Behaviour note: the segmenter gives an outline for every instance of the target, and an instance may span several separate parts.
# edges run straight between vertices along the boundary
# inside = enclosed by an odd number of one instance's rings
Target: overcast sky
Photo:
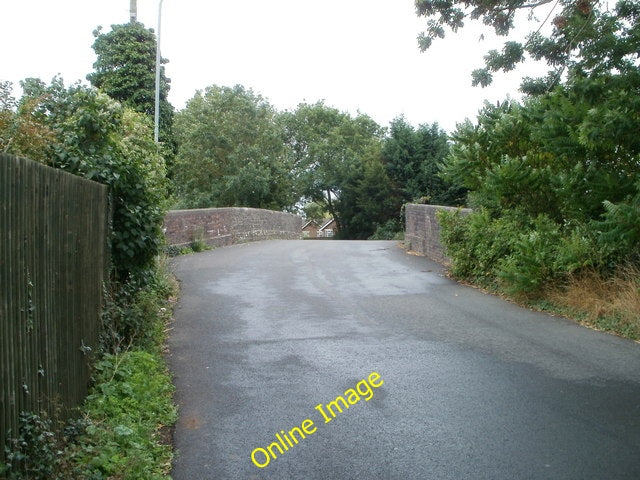
[[[261,94],[280,110],[294,109],[298,103],[322,101],[341,110],[366,113],[383,126],[401,113],[414,125],[437,122],[448,132],[467,117],[473,119],[485,99],[494,102],[510,97],[520,98],[517,91],[520,78],[542,68],[533,66],[507,74],[496,74],[493,86],[485,89],[471,87],[470,71],[482,65],[482,56],[489,49],[501,45],[502,39],[493,40],[486,29],[470,28],[439,41],[426,53],[419,52],[416,38],[426,24],[425,20],[417,18],[412,0],[163,0],[161,50],[170,63],[166,67],[171,83],[170,101],[179,110],[197,90],[210,85],[243,85]],[[38,77],[48,82],[55,74],[60,74],[67,85],[85,78],[95,60],[92,31],[101,24],[107,32],[111,25],[129,21],[129,0],[0,0],[0,80],[18,81],[27,77]],[[138,0],[138,20],[151,28],[157,28],[158,0]],[[484,32],[487,39],[480,43],[479,36]]]

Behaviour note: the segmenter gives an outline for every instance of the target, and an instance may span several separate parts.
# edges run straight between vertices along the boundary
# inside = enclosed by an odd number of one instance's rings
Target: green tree
[[[361,172],[363,157],[381,141],[383,130],[368,116],[360,114],[355,117],[319,102],[315,104],[300,104],[294,112],[286,112],[281,115],[281,122],[285,131],[285,138],[298,191],[298,196],[307,201],[312,201],[323,205],[338,224],[339,230],[344,230],[346,218],[338,205],[341,201],[341,195],[345,184],[352,181]]]
[[[476,123],[466,122],[453,135],[454,142],[444,170],[445,176],[471,190],[469,197],[474,213],[464,218],[451,214],[441,214],[445,241],[458,275],[488,283],[496,283],[515,295],[539,295],[548,283],[561,282],[585,268],[595,268],[606,276],[620,266],[638,264],[639,212],[640,143],[637,133],[640,129],[640,74],[637,53],[640,46],[640,3],[632,0],[619,0],[612,9],[590,0],[559,0],[551,10],[553,31],[545,38],[537,28],[524,43],[508,41],[502,52],[492,51],[485,57],[486,67],[474,72],[474,84],[490,84],[492,72],[510,69],[527,57],[546,61],[551,70],[545,79],[524,79],[522,89],[531,95],[521,103],[511,102],[485,106]],[[444,27],[461,28],[466,18],[480,19],[501,35],[508,35],[513,27],[514,14],[520,9],[533,9],[550,2],[527,2],[522,0],[453,2],[417,1],[418,14],[431,18],[428,33],[422,37],[422,47],[427,48],[433,38],[444,36]]]
[[[93,45],[97,58],[93,66],[95,71],[86,76],[92,85],[100,89],[113,98],[134,110],[153,117],[155,109],[156,38],[152,29],[147,29],[139,22],[118,25],[113,25],[108,33],[102,33],[102,27],[98,27],[94,32],[95,41]],[[170,88],[170,79],[166,78],[164,66],[160,69],[160,140],[169,144],[173,143],[172,128],[174,111],[167,99]],[[168,63],[167,59],[162,59],[163,64]]]
[[[40,122],[40,129],[52,133],[52,142],[42,145],[42,150],[35,155],[49,165],[107,185],[112,196],[113,210],[111,253],[115,279],[119,281],[129,280],[139,284],[144,283],[162,242],[161,228],[166,208],[167,186],[165,163],[152,138],[152,125],[147,117],[126,107],[100,91],[79,85],[66,88],[61,79],[56,79],[48,86],[36,79],[28,79],[22,83],[24,95],[19,104],[29,106],[33,118]]]
[[[291,169],[286,156],[282,130],[277,120],[274,108],[261,96],[241,86],[229,87],[210,86],[203,92],[198,92],[176,116],[175,126],[179,147],[175,180],[179,204],[187,208],[202,207],[242,206],[276,209],[292,208],[296,201],[290,173]]]
[[[528,99],[522,105],[512,101],[484,107],[475,125],[470,122],[461,125],[453,135],[454,143],[445,171],[448,176],[471,190],[471,205],[487,208],[496,216],[503,210],[523,206],[533,215],[545,214],[559,222],[587,222],[604,213],[604,201],[617,203],[633,192],[636,175],[640,173],[639,157],[640,147],[631,130],[640,128],[640,116],[632,111],[637,100],[631,92],[640,87],[640,77],[627,78],[616,90],[617,79],[605,83],[601,80],[575,79],[545,95]]]
[[[537,294],[547,283],[565,279],[570,274],[586,267],[596,268],[605,273],[626,262],[638,262],[638,179],[640,175],[640,147],[632,131],[640,128],[640,117],[636,110],[640,76],[630,73],[605,73],[591,78],[576,75],[547,94],[528,98],[521,104],[513,102],[485,106],[475,125],[470,122],[460,125],[453,136],[454,142],[445,170],[446,175],[470,189],[470,203],[476,210],[461,228],[457,220],[445,219],[444,231],[454,260],[465,267],[456,267],[457,272],[473,272],[474,279],[486,276],[498,279],[513,293]],[[484,238],[511,238],[488,246]],[[454,235],[446,231],[465,232]],[[482,258],[492,259],[480,264]]]
[[[314,202],[308,202],[301,207],[302,213],[307,220],[314,220],[319,222],[326,218],[327,213],[324,205]]]
[[[440,173],[441,167],[449,152],[449,146],[447,134],[439,128],[437,124],[429,125],[422,125],[416,129],[400,116],[391,122],[389,134],[385,139],[382,153],[385,166],[388,174],[394,185],[399,204],[424,199],[433,204],[458,206],[465,203],[465,196],[466,190],[441,178]]]
[[[354,239],[366,239],[372,236],[380,226],[391,226],[396,232],[402,228],[398,221],[401,208],[393,194],[393,186],[382,162],[381,143],[376,143],[362,156],[360,164],[345,181],[336,207],[342,222],[342,228],[339,232],[339,237]]]
[[[423,51],[430,47],[435,38],[445,38],[445,27],[455,32],[464,26],[467,20],[478,21],[493,28],[497,35],[508,37],[513,30],[517,12],[527,11],[531,20],[542,7],[550,11],[541,23],[538,19],[525,42],[506,40],[502,51],[492,50],[485,55],[485,67],[473,71],[473,84],[485,86],[492,82],[492,72],[512,70],[517,63],[530,59],[546,61],[551,68],[546,78],[536,79],[524,79],[523,90],[533,93],[543,93],[559,83],[565,71],[578,71],[587,75],[615,69],[622,72],[637,69],[637,54],[640,37],[639,19],[640,15],[640,6],[636,0],[619,0],[613,8],[601,8],[600,2],[591,0],[560,0],[551,5],[554,0],[502,0],[488,2],[484,0],[445,1],[431,0],[415,0],[417,15],[428,18],[427,29],[419,38],[419,45]],[[542,28],[550,20],[553,25],[551,34],[545,37],[541,32]]]

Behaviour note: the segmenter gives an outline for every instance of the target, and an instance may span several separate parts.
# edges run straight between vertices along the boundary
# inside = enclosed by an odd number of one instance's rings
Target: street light
[[[157,144],[159,141],[159,127],[160,105],[160,79],[161,57],[160,49],[161,35],[161,17],[163,0],[159,0],[157,34],[156,62],[155,91],[155,104],[154,127],[154,140]]]

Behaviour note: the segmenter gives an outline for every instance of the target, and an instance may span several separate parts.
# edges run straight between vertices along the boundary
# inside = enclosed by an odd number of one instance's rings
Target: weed
[[[170,298],[174,296],[177,288],[175,281],[168,272],[166,264],[166,257],[157,257],[158,268],[146,281],[144,286],[140,286],[133,282],[116,285],[107,295],[106,307],[103,313],[103,328],[101,343],[104,352],[117,353],[132,347],[151,348],[160,343],[163,335],[164,323],[170,314]]]
[[[189,248],[194,252],[201,252],[210,249],[210,247],[201,239],[197,239],[195,240],[194,240],[190,243]]]
[[[196,231],[193,236],[193,238],[189,246],[193,252],[201,252],[210,249],[210,247],[204,239],[204,228],[200,227]]]
[[[606,278],[594,270],[585,271],[571,278],[567,285],[561,288],[556,288],[548,293],[548,297],[554,304],[568,309],[574,313],[580,314],[584,322],[599,329],[615,332],[626,337],[634,339],[640,339],[640,268],[629,266],[620,270],[613,276]]]
[[[178,256],[184,253],[182,250],[185,248],[177,245],[168,245],[170,246],[166,246],[164,250],[166,255],[169,257],[173,257]]]
[[[96,365],[96,384],[85,402],[86,431],[69,451],[74,467],[74,472],[78,478],[95,478],[162,479],[169,473],[172,455],[171,446],[161,444],[161,427],[174,424],[176,417],[176,410],[172,402],[173,388],[160,355],[142,351],[130,351],[119,355],[106,354]]]
[[[61,453],[57,440],[52,430],[51,421],[36,414],[24,412],[20,414],[18,437],[10,440],[5,448],[6,458],[6,464],[0,468],[0,473],[10,480],[28,478],[26,479],[41,480],[49,479],[54,475]]]

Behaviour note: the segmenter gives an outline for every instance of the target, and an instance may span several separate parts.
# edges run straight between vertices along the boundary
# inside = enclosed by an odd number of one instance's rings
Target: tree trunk
[[[337,214],[334,209],[332,199],[331,192],[330,188],[326,190],[327,196],[327,207],[329,212],[336,222],[339,231],[341,228],[341,220],[339,219]]]

